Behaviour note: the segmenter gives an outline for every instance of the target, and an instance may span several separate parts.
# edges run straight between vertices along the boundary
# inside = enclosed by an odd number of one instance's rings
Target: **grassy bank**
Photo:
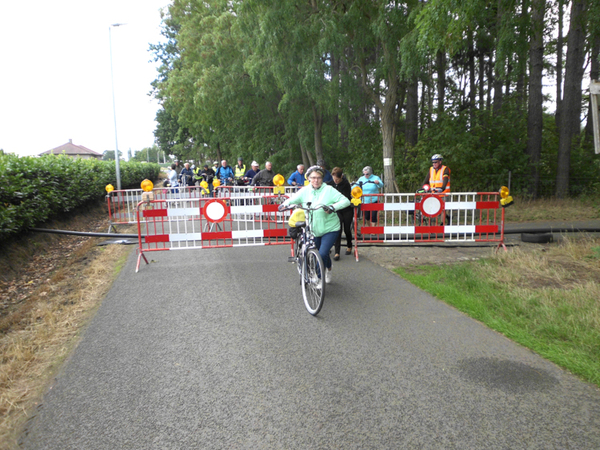
[[[515,249],[508,252],[500,252],[494,257],[479,261],[453,265],[400,268],[395,271],[417,286],[564,368],[590,382],[600,386],[600,241],[587,238],[578,240],[566,240],[561,244],[530,252]]]

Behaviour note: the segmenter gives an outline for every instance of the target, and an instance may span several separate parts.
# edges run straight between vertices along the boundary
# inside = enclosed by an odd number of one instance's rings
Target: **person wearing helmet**
[[[429,184],[432,191],[440,193],[449,194],[450,192],[450,169],[446,166],[442,164],[443,158],[441,154],[434,154],[431,159],[432,163],[432,167],[430,168],[423,184]]]
[[[325,174],[324,170],[319,166],[312,166],[307,171],[306,176],[309,181],[309,185],[298,191],[280,205],[280,210],[290,205],[299,204],[305,205],[310,202],[313,207],[322,206],[325,208],[313,212],[311,225],[315,238],[315,243],[326,267],[325,276],[326,283],[331,283],[332,279],[332,263],[329,253],[341,231],[340,221],[337,214],[332,213],[338,210],[341,210],[350,206],[350,201],[346,197],[331,186],[327,185],[323,181]]]
[[[383,186],[383,182],[379,176],[373,174],[373,170],[371,166],[365,166],[362,171],[363,175],[359,178],[357,182],[362,189],[364,195],[363,200],[363,204],[377,203],[379,199],[378,195]],[[365,220],[369,221],[372,227],[377,226],[378,215],[378,211],[364,211]]]

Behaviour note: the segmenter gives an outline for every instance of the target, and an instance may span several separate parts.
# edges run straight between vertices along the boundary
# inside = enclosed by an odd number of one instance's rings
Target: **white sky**
[[[169,0],[106,0],[99,2],[76,0],[11,0],[0,3],[0,54],[2,58],[0,73],[0,149],[23,156],[37,154],[63,144],[72,139],[74,144],[83,145],[99,153],[115,149],[115,137],[110,67],[109,25],[116,23],[127,23],[111,30],[115,92],[118,145],[126,158],[129,147],[133,151],[154,145],[155,116],[158,105],[148,94],[151,88],[150,83],[157,77],[156,66],[148,49],[150,43],[160,43],[160,8],[169,4]]]

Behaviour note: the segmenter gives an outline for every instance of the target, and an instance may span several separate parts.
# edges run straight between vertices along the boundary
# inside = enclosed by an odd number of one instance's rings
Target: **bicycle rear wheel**
[[[303,265],[302,284],[302,290],[305,306],[308,312],[313,315],[317,315],[321,309],[323,305],[325,293],[325,269],[323,261],[320,255],[316,249],[312,248],[305,253],[306,260]]]

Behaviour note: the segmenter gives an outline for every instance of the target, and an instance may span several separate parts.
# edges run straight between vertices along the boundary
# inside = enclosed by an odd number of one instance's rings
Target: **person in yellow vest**
[[[443,158],[441,154],[436,154],[431,157],[432,167],[430,168],[423,184],[429,184],[430,188],[433,192],[448,194],[450,193],[450,169],[446,166],[442,164]]]
[[[243,164],[243,159],[242,157],[238,157],[237,165],[235,166],[234,171],[234,178],[237,185],[244,185],[248,183],[247,179],[245,181],[246,167],[244,163]]]

